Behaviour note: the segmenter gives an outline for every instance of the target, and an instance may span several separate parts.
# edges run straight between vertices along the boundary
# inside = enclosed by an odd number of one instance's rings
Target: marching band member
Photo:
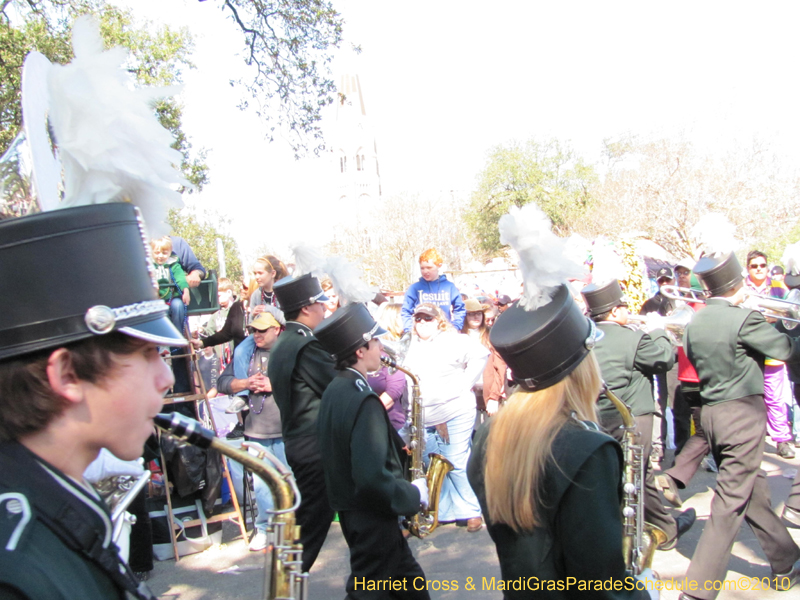
[[[0,278],[4,283],[0,297],[0,598],[80,600],[155,598],[122,560],[113,541],[109,509],[82,475],[104,447],[121,460],[139,459],[165,396],[175,379],[160,355],[159,346],[184,346],[188,343],[167,318],[167,306],[158,298],[141,214],[134,206],[142,207],[152,229],[146,233],[162,235],[165,227],[156,213],[165,213],[169,203],[180,202],[180,196],[168,186],[179,178],[172,164],[179,163],[181,154],[168,147],[173,138],[159,125],[145,96],[129,89],[119,63],[125,58],[119,50],[104,51],[97,26],[83,17],[72,27],[76,58],[69,66],[51,65],[39,54],[28,55],[24,79],[50,91],[49,123],[55,135],[64,172],[64,200],[44,183],[42,156],[55,163],[50,147],[33,148],[37,195],[43,212],[0,222]],[[26,125],[47,126],[45,114]]]
[[[334,355],[338,374],[323,394],[320,407],[318,430],[326,485],[331,507],[338,512],[343,533],[350,550],[351,573],[346,584],[347,598],[429,598],[422,569],[415,559],[398,525],[398,516],[416,514],[427,502],[427,484],[424,477],[410,483],[404,479],[401,458],[404,442],[396,432],[380,399],[367,382],[367,373],[380,370],[382,346],[378,336],[387,333],[372,318],[364,304],[354,303],[339,309],[316,329],[315,334],[324,348]],[[375,589],[375,582],[406,579],[406,586],[391,591]]]
[[[285,331],[280,335],[272,350],[268,370],[274,397],[280,411],[286,457],[303,498],[295,516],[302,530],[300,541],[303,546],[302,572],[309,571],[321,549],[335,513],[329,506],[317,437],[317,420],[322,394],[335,376],[334,363],[328,352],[323,349],[313,332],[323,320],[325,308],[323,302],[327,300],[321,289],[319,280],[309,272],[301,276],[281,279],[274,287],[274,293],[284,313],[286,321]]]
[[[635,418],[644,457],[649,457],[652,443],[653,415],[656,409],[649,376],[668,372],[674,364],[675,352],[671,341],[662,329],[654,329],[648,333],[627,328],[628,311],[619,282],[615,279],[603,285],[589,284],[582,291],[589,315],[603,335],[594,350],[602,376],[608,388],[630,407]],[[645,520],[666,533],[666,539],[658,549],[669,550],[676,546],[679,537],[691,527],[696,517],[694,509],[689,509],[674,519],[664,507],[655,482],[650,461],[645,460]],[[624,434],[620,414],[606,396],[602,394],[597,406],[601,427],[621,443]]]
[[[697,313],[686,329],[684,343],[688,358],[696,368],[700,380],[701,422],[719,469],[711,511],[685,578],[698,584],[698,590],[682,594],[681,598],[714,599],[718,593],[713,584],[725,579],[730,551],[744,519],[749,524],[772,567],[772,583],[780,590],[790,589],[800,578],[800,550],[777,515],[771,509],[769,488],[761,466],[766,430],[766,411],[763,399],[764,386],[763,373],[765,355],[787,362],[800,361],[800,344],[772,327],[759,312],[739,307],[744,299],[742,270],[734,254],[704,256],[696,265],[694,271],[710,295],[705,309]]]
[[[518,388],[497,414],[478,431],[468,469],[470,482],[479,498],[490,534],[496,545],[503,581],[525,580],[525,590],[504,589],[504,598],[649,598],[642,580],[627,577],[622,551],[621,478],[623,463],[619,443],[598,429],[595,404],[602,382],[593,349],[599,335],[593,323],[582,314],[563,281],[578,268],[562,257],[558,249],[563,242],[549,231],[549,222],[533,204],[501,218],[501,240],[517,249],[525,282],[525,294],[495,321],[490,341],[510,367]],[[587,581],[616,579],[622,589],[586,590]],[[542,589],[527,589],[528,581],[553,581]],[[548,264],[549,272],[536,272],[536,264]]]

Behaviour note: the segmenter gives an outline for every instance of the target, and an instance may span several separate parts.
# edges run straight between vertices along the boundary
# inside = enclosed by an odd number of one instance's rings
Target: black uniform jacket
[[[293,321],[289,321],[271,351],[268,369],[268,374],[273,390],[273,395],[281,413],[282,437],[286,440],[303,436],[315,435],[320,402],[323,392],[336,375],[333,358],[322,347],[309,327]]]
[[[487,508],[484,475],[486,445],[492,421],[485,423],[476,435],[468,469],[469,481],[479,500],[489,533],[496,545],[503,580],[513,582],[522,578],[528,588],[523,590],[506,589],[503,596],[508,599],[537,598],[553,599],[582,598],[602,599],[649,598],[646,591],[634,589],[634,579],[627,579],[622,553],[621,490],[622,454],[619,444],[612,438],[576,420],[570,420],[557,434],[552,445],[552,458],[548,461],[541,487],[542,501],[538,511],[545,524],[529,532],[517,533],[507,525],[492,522]],[[621,590],[580,590],[578,586],[583,582],[609,582],[609,578],[620,581]],[[542,589],[541,582],[546,581],[562,581],[561,589]],[[576,579],[570,589],[565,589],[568,577]],[[530,589],[538,584],[540,589]]]
[[[633,414],[637,416],[652,414],[655,410],[652,388],[649,376],[669,371],[675,363],[675,349],[664,331],[659,329],[653,331],[648,334],[641,331],[636,331],[612,322],[605,321],[598,323],[598,327],[604,334],[593,349],[599,364],[603,379],[610,390],[631,407]],[[598,410],[605,412],[617,412],[610,401],[603,394],[598,401]]]
[[[33,454],[17,442],[0,443],[0,598],[43,600],[105,600],[132,597],[153,598],[146,586],[137,582],[118,556],[117,548],[111,540],[112,527],[107,507],[100,498]],[[132,596],[125,596],[125,590],[131,592]]]
[[[404,479],[400,456],[404,443],[394,429],[382,404],[363,376],[352,368],[339,373],[327,388],[322,398],[318,424],[320,449],[331,508],[338,511],[357,510],[393,515],[412,515],[418,513],[420,506],[420,494],[416,487]]]
[[[797,340],[777,331],[759,312],[733,305],[725,299],[712,298],[707,301],[706,308],[698,312],[687,327],[684,336],[684,348],[689,359],[697,371],[700,382],[702,404],[711,404],[764,393],[763,369],[765,356],[790,363],[800,361],[800,344]]]

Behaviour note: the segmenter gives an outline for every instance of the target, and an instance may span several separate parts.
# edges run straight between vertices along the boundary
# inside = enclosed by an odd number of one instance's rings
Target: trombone
[[[686,288],[673,285],[664,285],[659,288],[662,295],[670,299],[677,300],[681,300],[685,302],[700,303],[705,303],[707,297],[706,292],[692,288]]]
[[[766,317],[782,321],[784,327],[788,330],[794,329],[800,322],[800,289],[792,289],[784,300],[770,296],[756,294],[744,289],[745,301],[741,304],[747,308],[760,312]],[[698,290],[668,285],[663,285],[660,292],[667,298],[689,302],[706,303],[706,294]]]
[[[781,320],[784,327],[788,330],[794,329],[800,322],[800,289],[792,289],[784,300],[765,295],[754,294],[745,290],[745,299],[742,306],[761,312],[766,317]]]

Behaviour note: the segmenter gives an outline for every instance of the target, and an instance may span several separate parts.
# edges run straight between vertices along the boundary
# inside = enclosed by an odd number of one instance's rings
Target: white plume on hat
[[[786,273],[796,276],[800,275],[800,242],[795,243],[787,246],[782,257],[782,261],[786,269]]]
[[[622,280],[626,279],[626,269],[622,259],[616,252],[612,243],[604,237],[600,235],[595,241],[592,250],[592,283],[600,287],[609,283],[613,280]]]
[[[518,305],[527,310],[535,310],[550,302],[552,294],[556,288],[570,278],[579,278],[583,276],[583,268],[567,256],[565,240],[552,233],[550,220],[536,205],[531,203],[521,208],[514,206],[499,220],[500,242],[511,246],[519,255],[524,291]]]
[[[327,259],[326,271],[339,298],[342,305],[353,303],[367,303],[375,297],[377,289],[369,285],[361,279],[363,271],[355,264],[340,256],[332,256]]]
[[[102,203],[121,200],[130,201],[141,209],[151,237],[169,232],[165,221],[169,208],[183,206],[180,194],[173,187],[186,183],[176,168],[182,161],[182,154],[169,146],[175,141],[172,134],[159,123],[153,109],[153,101],[175,93],[178,88],[134,88],[130,76],[122,67],[127,57],[126,51],[118,47],[105,51],[96,21],[84,15],[75,21],[73,29],[74,60],[69,65],[53,65],[49,73],[50,117],[65,177],[65,195],[60,207]]]
[[[320,279],[323,277],[326,271],[326,264],[327,260],[318,247],[304,243],[304,242],[297,241],[290,244],[290,250],[294,258],[295,265],[294,276],[301,276],[309,273]]]
[[[697,223],[691,230],[691,235],[703,251],[708,255],[726,255],[736,250],[737,242],[735,235],[736,229],[726,216],[720,213],[708,213],[699,219]]]

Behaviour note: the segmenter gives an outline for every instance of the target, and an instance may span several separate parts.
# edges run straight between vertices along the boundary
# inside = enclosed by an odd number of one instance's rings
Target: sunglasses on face
[[[763,269],[767,267],[767,263],[754,263],[749,265],[750,270],[751,269]]]
[[[433,321],[433,317],[431,317],[427,315],[418,315],[414,317],[414,321],[417,323],[424,322],[429,322]]]
[[[268,331],[267,329],[263,330],[256,329],[249,326],[248,330],[251,335],[259,334],[263,334],[267,332]]]

